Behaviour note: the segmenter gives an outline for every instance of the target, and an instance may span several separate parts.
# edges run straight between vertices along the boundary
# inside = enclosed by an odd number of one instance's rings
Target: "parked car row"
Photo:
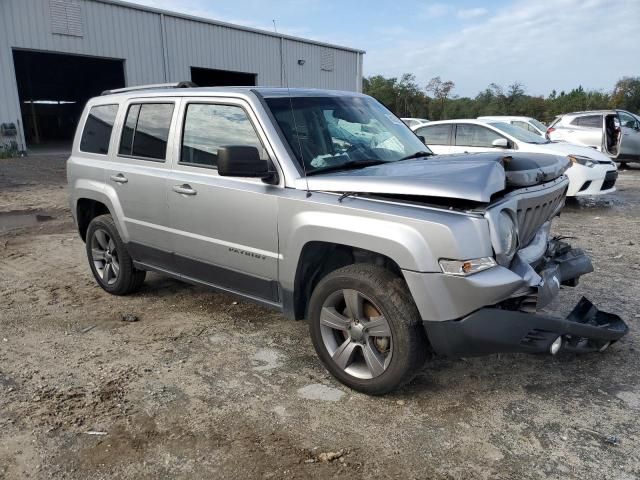
[[[566,173],[570,181],[567,196],[598,195],[615,191],[615,183],[618,175],[615,163],[603,153],[588,147],[561,142],[553,142],[536,134],[504,121],[466,120],[447,120],[434,122],[416,127],[414,131],[435,154],[443,154],[487,152],[498,150],[538,153],[567,156],[573,164]]]

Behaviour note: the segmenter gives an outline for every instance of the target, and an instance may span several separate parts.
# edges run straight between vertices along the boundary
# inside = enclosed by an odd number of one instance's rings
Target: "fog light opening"
[[[560,335],[551,345],[549,350],[552,355],[556,355],[560,350],[562,346],[562,338]]]

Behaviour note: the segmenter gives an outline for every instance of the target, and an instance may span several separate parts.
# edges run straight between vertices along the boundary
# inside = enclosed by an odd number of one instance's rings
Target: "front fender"
[[[484,218],[434,209],[425,209],[388,202],[374,202],[364,199],[350,198],[348,206],[344,205],[333,195],[314,193],[315,201],[292,199],[281,199],[278,224],[281,257],[280,282],[285,289],[293,289],[298,262],[305,245],[310,242],[324,242],[350,246],[367,250],[386,256],[395,262],[401,269],[419,272],[439,272],[439,258],[463,259],[484,257],[492,255],[488,223]]]

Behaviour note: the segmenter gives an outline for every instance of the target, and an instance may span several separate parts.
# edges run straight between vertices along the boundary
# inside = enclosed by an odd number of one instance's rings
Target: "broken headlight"
[[[500,248],[500,253],[510,259],[516,251],[518,242],[516,225],[511,214],[507,211],[503,209],[498,216],[497,223],[497,228],[499,236]]]

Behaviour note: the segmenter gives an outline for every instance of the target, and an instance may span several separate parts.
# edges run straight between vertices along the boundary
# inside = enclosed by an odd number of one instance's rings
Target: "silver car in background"
[[[624,164],[630,161],[640,161],[640,121],[635,115],[623,110],[600,110],[569,113],[556,117],[547,131],[548,138],[553,141],[561,141],[591,147],[603,152],[614,160]]]

